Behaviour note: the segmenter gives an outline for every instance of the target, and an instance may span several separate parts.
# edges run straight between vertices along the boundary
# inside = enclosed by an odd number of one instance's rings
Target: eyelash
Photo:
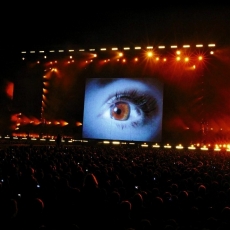
[[[130,91],[117,92],[115,95],[115,99],[117,102],[120,101],[127,101],[132,103],[140,108],[146,117],[150,117],[154,111],[155,112],[157,109],[157,103],[156,99],[149,95],[148,95],[141,93],[140,93],[136,90],[128,90]]]

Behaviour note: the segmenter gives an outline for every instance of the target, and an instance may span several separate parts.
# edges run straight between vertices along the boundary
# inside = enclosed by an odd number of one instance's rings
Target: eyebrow
[[[120,78],[98,78],[94,80],[98,81],[96,82],[102,86],[104,86],[110,83],[112,83],[116,81],[120,80]]]
[[[120,80],[125,78],[123,78],[89,78],[91,79],[87,79],[91,81],[97,81],[95,82],[101,86],[104,86],[108,84],[110,84],[114,82],[118,81]],[[151,79],[147,78],[143,79],[139,78],[126,78],[124,79],[132,81],[137,81],[148,85],[152,85],[156,86],[156,84],[159,88],[159,82],[154,79],[154,80],[150,78]]]

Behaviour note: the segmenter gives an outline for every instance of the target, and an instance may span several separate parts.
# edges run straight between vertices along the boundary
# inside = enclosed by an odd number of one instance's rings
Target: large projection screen
[[[163,102],[163,83],[155,78],[87,78],[85,86],[84,113],[83,116],[83,129],[82,134],[83,138],[114,140],[157,142],[161,142],[162,128]]]

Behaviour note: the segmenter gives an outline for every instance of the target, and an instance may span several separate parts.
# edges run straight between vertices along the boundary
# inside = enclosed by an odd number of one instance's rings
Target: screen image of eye
[[[141,93],[136,90],[128,90],[130,91],[120,92],[116,93],[115,96],[113,96],[108,99],[106,103],[109,106],[105,108],[101,114],[102,117],[109,119],[115,120],[117,126],[121,125],[122,128],[126,127],[126,125],[130,125],[133,127],[135,127],[144,123],[148,118],[152,118],[154,112],[156,111],[157,107],[157,103],[155,98],[146,94]]]
[[[161,138],[162,110],[163,102],[163,84],[156,79],[152,79],[114,78],[92,78],[87,81],[84,101],[83,132],[84,138],[111,139],[122,140],[153,141],[159,141]]]

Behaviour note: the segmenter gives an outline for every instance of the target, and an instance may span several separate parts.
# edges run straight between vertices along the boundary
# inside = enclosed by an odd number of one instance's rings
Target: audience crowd
[[[75,230],[189,230],[221,230],[230,229],[230,153],[224,151],[218,152],[210,151],[190,150],[135,148],[116,146],[31,146],[9,146],[0,149],[0,229],[11,229],[34,230],[43,229],[52,230],[56,229]]]

